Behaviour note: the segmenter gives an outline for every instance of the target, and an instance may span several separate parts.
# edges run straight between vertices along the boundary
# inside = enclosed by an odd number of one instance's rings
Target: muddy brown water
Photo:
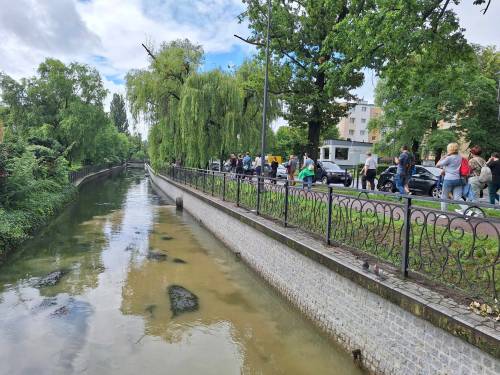
[[[234,256],[224,245],[198,224],[186,213],[178,213],[170,202],[159,197],[153,190],[148,180],[140,172],[127,172],[117,177],[96,181],[84,187],[77,201],[69,207],[49,226],[10,257],[0,268],[0,374],[12,375],[21,374],[246,374],[362,374],[348,354],[322,333]],[[167,289],[170,285],[180,285],[197,295],[199,303],[199,310],[173,316]],[[55,286],[37,286],[41,278],[57,269],[66,272]],[[151,253],[167,255],[156,257],[147,256]]]

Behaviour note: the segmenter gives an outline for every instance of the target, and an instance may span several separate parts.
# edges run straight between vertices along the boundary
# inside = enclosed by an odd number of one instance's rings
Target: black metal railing
[[[321,237],[329,244],[340,245],[363,251],[399,267],[403,276],[407,277],[409,271],[467,292],[470,297],[490,302],[498,298],[500,293],[500,211],[498,206],[482,203],[473,203],[397,194],[323,185],[308,190],[299,182],[199,169],[171,167],[159,172],[175,181],[237,205],[274,220],[288,227],[296,227]],[[440,202],[463,205],[466,209],[464,214],[440,211],[438,207]]]
[[[69,172],[68,175],[69,182],[73,184],[79,180],[91,174],[101,171],[109,169],[123,164],[119,163],[107,163],[109,164],[88,165],[81,168],[76,171]]]

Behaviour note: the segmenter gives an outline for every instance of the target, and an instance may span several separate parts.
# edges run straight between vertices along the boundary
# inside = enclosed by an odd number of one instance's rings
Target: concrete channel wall
[[[500,374],[499,345],[499,331],[489,327],[475,326],[476,317],[462,318],[452,306],[440,305],[435,293],[388,275],[383,278],[364,272],[360,266],[360,260],[343,249],[327,247],[319,241],[302,233],[285,228],[238,207],[180,185],[150,170],[151,181],[156,188],[173,199],[182,198],[184,208],[231,249],[239,254],[244,261],[317,325],[350,351],[360,350],[363,366],[371,372],[378,374],[484,374],[489,375]],[[425,301],[423,295],[435,297],[434,303]]]

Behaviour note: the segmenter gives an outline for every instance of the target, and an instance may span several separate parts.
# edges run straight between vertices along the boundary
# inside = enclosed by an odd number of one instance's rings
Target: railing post
[[[222,200],[225,201],[226,184],[226,175],[227,174],[223,173],[223,178],[222,195]],[[238,179],[239,179],[238,175],[237,178]]]
[[[401,269],[403,277],[408,277],[409,259],[409,250],[411,241],[410,237],[411,229],[411,198],[404,197],[405,201],[404,206],[404,219],[403,234],[403,238],[401,258]]]
[[[241,179],[237,179],[237,191],[236,204],[239,208],[240,204],[239,204],[240,202],[240,197]]]
[[[257,193],[256,210],[256,214],[259,215],[260,203],[260,187],[261,183],[260,179],[260,175],[257,175]]]
[[[329,246],[331,243],[330,239],[331,235],[332,213],[333,199],[332,194],[333,196],[333,188],[329,185],[328,192],[328,215],[327,219],[326,238],[326,242]]]
[[[215,173],[216,172],[212,171],[212,182],[211,191],[211,195],[214,196],[215,182]]]
[[[289,187],[289,183],[288,178],[285,182],[285,193],[284,212],[284,227],[287,227],[288,223],[288,209]]]

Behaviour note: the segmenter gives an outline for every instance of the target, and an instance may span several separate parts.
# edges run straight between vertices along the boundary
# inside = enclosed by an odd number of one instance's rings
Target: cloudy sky
[[[33,75],[38,64],[47,56],[58,58],[65,62],[75,61],[84,62],[94,66],[101,72],[106,86],[111,92],[124,93],[124,77],[128,69],[147,67],[147,56],[141,46],[144,41],[156,43],[181,38],[186,38],[203,45],[206,55],[204,69],[237,65],[252,53],[252,49],[235,38],[233,34],[248,35],[247,25],[238,23],[236,16],[244,9],[240,0],[0,0],[0,70],[16,78]],[[482,16],[479,7],[472,5],[472,0],[463,0],[464,4],[456,7],[467,36],[472,43],[500,45],[500,32],[498,26],[500,15],[500,1],[494,0],[487,14]],[[363,87],[358,90],[358,95],[372,102],[376,79],[372,73],[368,73]]]

